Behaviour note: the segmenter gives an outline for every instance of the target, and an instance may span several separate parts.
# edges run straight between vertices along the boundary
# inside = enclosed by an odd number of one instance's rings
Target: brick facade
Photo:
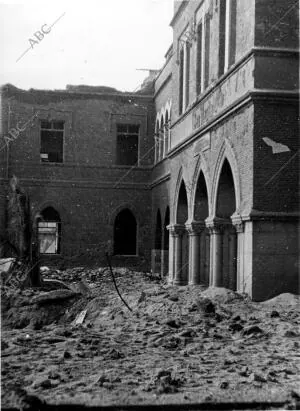
[[[137,257],[131,257],[126,264],[143,263],[143,267],[154,271],[167,276],[172,284],[205,284],[228,287],[249,294],[254,300],[263,300],[279,293],[298,291],[297,231],[299,227],[298,179],[299,171],[298,25],[297,2],[292,3],[281,0],[257,0],[249,2],[238,0],[199,0],[174,2],[173,31],[173,43],[167,52],[164,66],[143,92],[128,94],[111,89],[72,88],[62,91],[23,91],[8,85],[2,89],[2,135],[19,122],[26,121],[38,110],[40,115],[18,139],[10,144],[10,150],[1,152],[1,184],[5,189],[9,177],[16,174],[30,194],[34,214],[49,205],[58,211],[62,220],[62,254],[87,258],[102,256],[107,246],[113,246],[115,218],[122,209],[129,208],[137,220]],[[65,121],[64,163],[60,164],[40,164],[40,120],[46,118]],[[135,168],[116,165],[116,132],[120,124],[139,124],[139,164]],[[1,196],[0,230],[5,230],[5,202]]]

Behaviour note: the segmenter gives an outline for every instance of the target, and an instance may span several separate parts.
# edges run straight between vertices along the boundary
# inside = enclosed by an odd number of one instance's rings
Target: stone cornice
[[[155,180],[150,184],[150,188],[152,189],[158,185],[164,183],[164,182],[169,180],[171,178],[171,174],[169,173],[168,173],[163,176]]]

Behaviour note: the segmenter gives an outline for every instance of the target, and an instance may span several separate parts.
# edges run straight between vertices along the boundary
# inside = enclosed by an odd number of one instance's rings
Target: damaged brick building
[[[299,137],[298,122],[299,103],[298,90],[298,2],[266,0],[195,0],[175,2],[172,21],[173,43],[167,52],[165,64],[159,72],[153,71],[137,93],[123,93],[111,88],[82,86],[67,86],[66,90],[21,90],[9,85],[2,87],[1,136],[5,136],[19,124],[25,130],[1,152],[1,186],[4,193],[11,175],[17,175],[30,196],[33,215],[40,212],[44,221],[39,225],[40,251],[50,256],[92,258],[103,254],[108,247],[113,253],[115,262],[126,264],[138,264],[168,277],[170,283],[178,285],[203,283],[209,285],[226,287],[249,294],[254,300],[262,300],[282,292],[298,292],[298,241],[299,219],[298,188]],[[6,231],[6,199],[1,196],[0,231]],[[34,116],[29,127],[23,126]]]

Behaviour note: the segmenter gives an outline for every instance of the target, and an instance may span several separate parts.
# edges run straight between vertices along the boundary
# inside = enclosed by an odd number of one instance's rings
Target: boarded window
[[[53,121],[41,121],[41,128],[40,132],[41,138],[40,157],[42,162],[54,162],[59,163],[63,162],[63,152],[64,130],[64,121]]]
[[[137,225],[135,217],[129,209],[123,209],[117,216],[115,220],[114,227],[114,255],[137,255],[136,245],[137,247]]]
[[[116,163],[119,165],[135,165],[138,161],[138,152],[139,130],[139,125],[125,124],[117,124],[117,148]]]
[[[38,224],[38,230],[39,250],[41,254],[60,254],[60,230],[61,226],[59,214],[52,207],[48,207],[41,212],[42,219]]]

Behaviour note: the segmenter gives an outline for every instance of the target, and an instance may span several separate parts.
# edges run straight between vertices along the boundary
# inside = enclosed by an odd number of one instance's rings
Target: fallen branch
[[[106,252],[106,256],[108,264],[112,278],[114,285],[119,296],[122,301],[127,308],[132,312],[132,310],[123,298],[120,293],[117,286],[113,272],[112,268],[111,263],[108,252]]]

